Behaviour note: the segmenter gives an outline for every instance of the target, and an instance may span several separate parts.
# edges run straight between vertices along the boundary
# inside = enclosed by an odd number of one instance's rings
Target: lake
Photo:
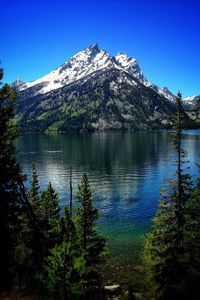
[[[109,247],[113,257],[124,258],[129,261],[137,261],[141,248],[143,235],[149,231],[152,218],[155,214],[159,198],[159,192],[165,178],[173,177],[175,170],[174,157],[175,153],[171,140],[170,132],[117,132],[65,135],[25,134],[16,140],[16,146],[19,151],[17,158],[24,173],[28,175],[26,185],[29,186],[32,162],[35,163],[39,178],[41,189],[45,189],[50,180],[57,191],[58,191],[61,205],[69,204],[69,179],[70,167],[72,167],[73,179],[73,193],[74,205],[76,202],[77,186],[81,179],[83,173],[87,172],[91,184],[96,205],[100,210],[99,229],[108,239]],[[183,141],[183,147],[188,153],[190,171],[194,176],[199,174],[195,163],[200,163],[200,130],[190,130],[184,132]]]

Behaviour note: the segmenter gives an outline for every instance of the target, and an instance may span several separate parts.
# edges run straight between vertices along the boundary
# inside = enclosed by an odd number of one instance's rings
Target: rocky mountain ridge
[[[68,131],[122,129],[137,129],[160,128],[170,126],[172,114],[175,112],[175,96],[166,88],[161,89],[147,80],[142,72],[136,59],[128,57],[126,54],[120,53],[116,57],[111,56],[104,50],[102,50],[95,44],[79,52],[58,68],[36,81],[24,83],[18,79],[13,85],[18,89],[19,93],[17,104],[17,118],[22,129],[26,131],[60,131],[64,132]]]

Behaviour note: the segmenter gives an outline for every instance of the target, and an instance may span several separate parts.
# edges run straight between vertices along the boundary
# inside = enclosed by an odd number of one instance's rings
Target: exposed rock
[[[105,294],[108,295],[114,295],[116,296],[120,294],[121,290],[121,286],[117,284],[113,284],[115,285],[109,285],[104,287]]]

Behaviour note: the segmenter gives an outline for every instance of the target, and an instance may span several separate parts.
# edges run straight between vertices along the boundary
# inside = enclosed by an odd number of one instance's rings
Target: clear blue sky
[[[159,1],[153,0],[114,0],[82,1],[54,0],[16,1],[2,0],[0,7],[1,11],[0,16],[1,35],[0,56],[1,64],[5,71],[4,82],[10,83],[18,77],[25,81],[31,81],[37,79],[59,66],[78,51],[97,42],[101,48],[106,49],[112,56],[120,51],[124,52],[138,60],[140,66],[148,80],[160,86],[167,86],[174,94],[180,89],[184,95],[200,95],[200,0],[192,0],[188,1],[174,0]]]

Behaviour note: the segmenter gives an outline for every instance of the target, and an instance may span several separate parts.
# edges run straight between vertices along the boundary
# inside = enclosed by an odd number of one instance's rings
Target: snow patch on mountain
[[[196,104],[196,102],[200,100],[200,96],[190,96],[183,99],[184,106],[185,105],[192,106]]]
[[[146,81],[146,83],[148,82],[146,78],[144,77],[143,72],[142,72],[136,59],[129,57],[125,54],[120,52],[115,58],[118,64],[124,69],[131,75],[138,79],[140,82],[144,84]]]
[[[165,87],[161,88],[152,83],[148,81],[141,70],[137,61],[135,58],[132,58],[121,52],[114,57],[109,55],[106,51],[99,48],[97,44],[95,44],[79,52],[71,58],[60,67],[39,79],[31,82],[24,83],[20,80],[18,80],[13,84],[19,91],[23,91],[32,87],[37,86],[36,90],[31,91],[33,95],[44,94],[51,91],[62,87],[72,83],[78,80],[83,78],[88,75],[92,76],[92,72],[93,73],[99,70],[106,69],[119,69],[127,73],[137,79],[143,84],[147,87],[149,87],[172,102],[176,102],[176,97]],[[123,79],[130,81],[132,85],[136,85],[138,83],[136,81],[129,79],[125,76],[121,76],[124,78],[119,79],[119,83],[123,81]],[[189,101],[192,103],[192,100],[186,100]]]
[[[172,102],[174,102],[176,101],[176,97],[171,93],[167,87],[165,87],[161,88],[152,83],[147,80],[140,68],[138,63],[136,59],[129,57],[125,54],[120,52],[115,58],[119,65],[127,71],[128,73],[136,78],[147,87],[149,87],[153,89],[155,91],[162,96],[163,96]]]
[[[85,76],[90,74],[98,70],[106,68],[119,68],[116,64],[114,59],[104,50],[100,50],[97,44],[96,44],[76,54],[60,67],[41,78],[35,81],[26,83],[20,86],[19,90],[22,91],[38,84],[42,84],[41,88],[36,94],[46,93],[50,91],[54,90],[69,84],[82,78]]]
[[[159,88],[158,86],[158,92],[161,96],[162,95],[166,98],[172,102],[176,102],[176,96],[172,94],[172,93],[167,87]]]
[[[17,78],[11,85],[11,87],[15,88],[19,88],[19,86],[20,86],[25,83],[19,78]]]

